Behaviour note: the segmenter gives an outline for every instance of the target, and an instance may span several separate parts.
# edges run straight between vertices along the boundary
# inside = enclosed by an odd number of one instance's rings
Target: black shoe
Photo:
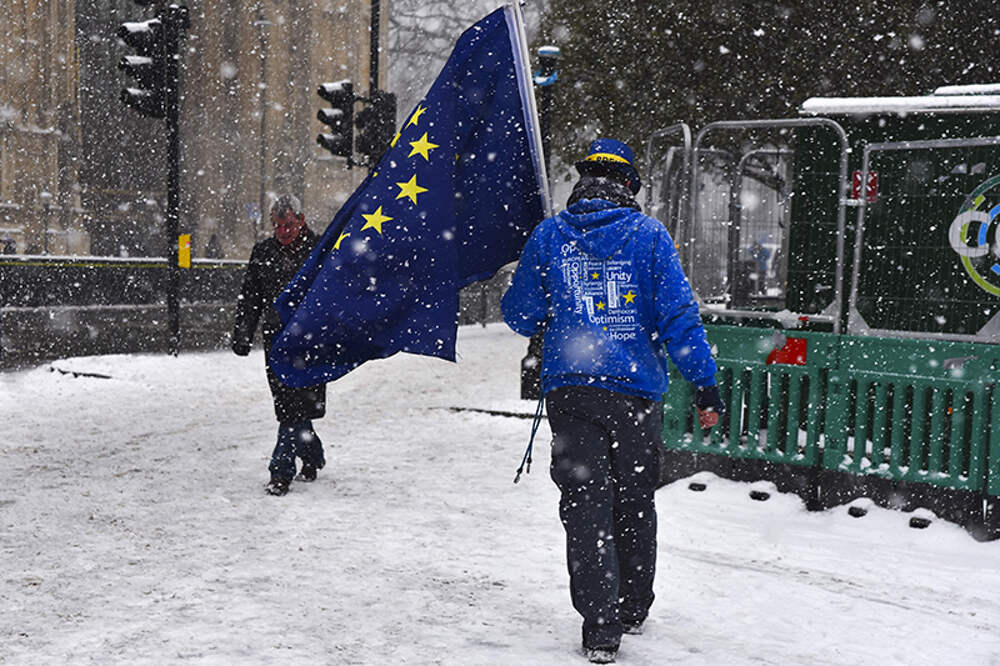
[[[310,465],[303,465],[300,474],[296,478],[297,481],[310,482],[317,480],[317,468]]]
[[[643,634],[644,630],[644,626],[642,621],[635,623],[623,623],[623,633],[633,635],[639,635]]]
[[[601,664],[614,663],[616,660],[617,648],[607,647],[600,647],[596,648],[584,648],[585,655],[591,663],[597,663]]]
[[[284,496],[289,492],[290,480],[279,478],[272,478],[268,485],[266,486],[265,491],[268,494],[274,496]]]

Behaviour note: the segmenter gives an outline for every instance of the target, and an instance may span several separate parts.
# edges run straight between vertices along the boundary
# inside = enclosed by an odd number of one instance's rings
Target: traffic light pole
[[[560,55],[559,47],[552,46],[543,46],[538,49],[540,67],[534,78],[534,83],[539,90],[540,104],[539,117],[544,158],[546,167],[546,173],[551,173],[550,166],[551,121],[553,85],[558,81],[558,62]]]
[[[180,110],[179,79],[181,37],[190,24],[188,7],[158,3],[157,17],[145,21],[121,23],[116,33],[127,45],[136,49],[136,53],[124,56],[117,67],[136,80],[134,86],[122,90],[122,101],[146,118],[165,119],[168,147],[167,206],[165,225],[166,252],[168,264],[168,276],[166,289],[168,337],[168,352],[176,356],[180,347],[179,264],[180,144],[179,120]],[[136,4],[143,6],[151,4],[151,0],[135,0]]]
[[[373,122],[379,123],[380,111],[375,110],[376,100],[380,98],[379,64],[380,60],[380,0],[371,0],[369,87],[369,97],[367,101],[372,105],[370,116]],[[367,157],[366,165],[370,172],[374,169],[381,153],[372,140],[368,139],[370,146],[361,150]],[[371,128],[366,131],[369,136],[374,132],[376,137],[380,136],[378,130]],[[395,114],[395,99],[392,103],[393,117]],[[395,117],[392,121],[394,130]]]
[[[168,244],[168,276],[167,299],[169,342],[169,353],[175,356],[179,354],[180,340],[179,280],[179,245],[180,163],[180,139],[179,122],[180,110],[179,87],[179,48],[181,25],[180,15],[176,15],[168,22],[167,35],[168,58],[166,69],[166,120],[168,140],[168,169],[166,227],[165,231]],[[172,7],[167,11],[175,11]]]
[[[540,129],[542,140],[544,161],[546,166],[546,172],[550,174],[551,151],[550,147],[551,141],[551,116],[552,94],[552,87],[548,85],[540,88]]]
[[[370,93],[379,89],[380,21],[380,0],[371,0],[370,48],[370,80],[369,89]]]

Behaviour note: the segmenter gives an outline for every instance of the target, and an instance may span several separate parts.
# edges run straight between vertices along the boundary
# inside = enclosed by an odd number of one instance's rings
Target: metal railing
[[[709,340],[718,350],[719,379],[728,413],[719,426],[704,434],[698,427],[691,386],[673,370],[670,389],[665,397],[663,438],[666,451],[716,455],[733,460],[756,460],[800,470],[804,478],[826,472],[827,484],[873,480],[933,487],[960,494],[971,515],[962,523],[981,524],[984,504],[1000,505],[1000,346],[981,343],[883,338],[816,332],[780,333],[768,328],[708,325]],[[995,525],[993,537],[1000,536],[1000,525]]]

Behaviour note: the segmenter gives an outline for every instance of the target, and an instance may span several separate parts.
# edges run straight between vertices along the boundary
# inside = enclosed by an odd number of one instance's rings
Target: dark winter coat
[[[232,341],[233,350],[237,353],[248,353],[259,322],[263,318],[263,336],[265,356],[269,356],[274,337],[281,329],[280,319],[273,305],[274,300],[294,276],[311,252],[319,237],[305,226],[298,237],[289,246],[282,246],[273,236],[254,245],[244,279],[241,294],[237,303],[237,312]],[[321,417],[325,414],[325,384],[299,389],[289,387],[279,381],[268,366],[267,375],[274,403],[276,417],[279,422],[298,422]]]

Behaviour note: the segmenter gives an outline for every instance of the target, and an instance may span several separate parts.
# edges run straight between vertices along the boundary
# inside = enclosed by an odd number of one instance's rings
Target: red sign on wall
[[[865,199],[867,203],[872,203],[876,201],[878,197],[878,172],[873,171],[869,171],[867,184],[865,188]],[[852,190],[851,199],[858,200],[861,196],[861,185],[862,171],[854,171],[852,179]]]

